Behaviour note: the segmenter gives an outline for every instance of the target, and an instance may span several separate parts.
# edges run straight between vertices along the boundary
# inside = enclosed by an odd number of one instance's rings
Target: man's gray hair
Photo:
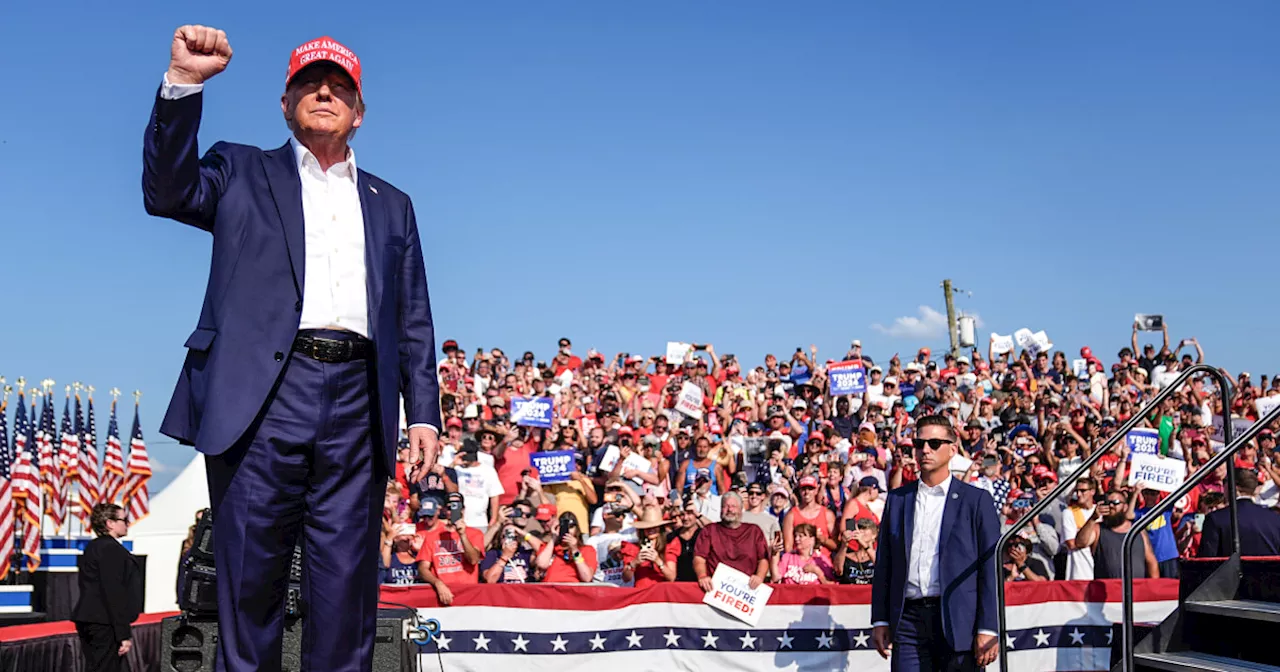
[[[738,499],[739,505],[745,509],[745,504],[743,499],[741,495],[736,491],[731,490],[722,495],[722,506],[724,501],[731,498]]]

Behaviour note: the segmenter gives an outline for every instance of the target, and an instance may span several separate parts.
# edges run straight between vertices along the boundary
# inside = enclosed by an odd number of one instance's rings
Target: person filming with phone
[[[543,583],[590,583],[598,567],[597,551],[589,545],[582,543],[582,535],[578,517],[569,511],[559,515],[554,542],[544,544],[536,557],[536,566],[538,571],[544,573]]]
[[[482,533],[466,525],[461,497],[455,493],[450,495],[448,504],[442,509],[434,499],[425,499],[418,511],[418,533],[421,539],[421,546],[417,556],[419,572],[422,580],[434,587],[441,606],[449,606],[453,600],[453,588],[479,583],[479,568],[483,555],[482,550],[484,539]]]

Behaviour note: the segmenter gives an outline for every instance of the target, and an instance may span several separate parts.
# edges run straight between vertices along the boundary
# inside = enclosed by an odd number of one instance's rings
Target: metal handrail
[[[1092,452],[1074,472],[1062,480],[1050,494],[1039,501],[1006,532],[1001,537],[995,548],[995,579],[997,588],[998,641],[1000,672],[1008,672],[1008,646],[1007,641],[1006,594],[1002,560],[1004,549],[1025,525],[1035,520],[1050,504],[1058,501],[1062,494],[1074,487],[1076,481],[1088,472],[1096,462],[1131,430],[1135,428],[1150,415],[1150,410],[1154,410],[1193,376],[1206,373],[1215,376],[1223,395],[1224,413],[1230,408],[1230,392],[1225,378],[1216,368],[1203,364],[1195,364],[1188,368],[1174,381],[1159,392],[1141,409],[1137,412],[1097,449]],[[1224,439],[1229,440],[1229,417],[1224,417]]]
[[[1224,449],[1214,456],[1186,480],[1179,488],[1153,507],[1126,533],[1122,546],[1123,611],[1121,644],[1123,648],[1122,672],[1130,672],[1134,668],[1133,633],[1134,622],[1133,611],[1133,567],[1128,556],[1139,532],[1190,492],[1203,478],[1223,464],[1228,464],[1229,502],[1233,557],[1240,557],[1240,543],[1238,522],[1237,499],[1234,486],[1234,454],[1251,441],[1262,431],[1280,418],[1280,408],[1276,408],[1256,422],[1233,441],[1230,437],[1230,421],[1228,417],[1224,423]]]

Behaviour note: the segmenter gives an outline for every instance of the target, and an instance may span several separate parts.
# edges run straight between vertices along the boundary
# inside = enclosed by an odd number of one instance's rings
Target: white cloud
[[[896,338],[914,339],[921,340],[941,338],[948,335],[948,328],[946,315],[928,306],[923,305],[918,307],[918,316],[904,316],[896,318],[891,325],[887,326],[877,323],[872,325],[872,329]],[[980,328],[982,324],[980,317],[973,313],[965,313],[975,319],[975,326]]]

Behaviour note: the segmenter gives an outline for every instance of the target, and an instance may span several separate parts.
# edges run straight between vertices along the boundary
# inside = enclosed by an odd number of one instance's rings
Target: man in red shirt
[[[769,569],[769,549],[760,526],[742,523],[743,501],[735,490],[722,494],[720,522],[704,527],[695,542],[693,563],[699,586],[706,592],[713,589],[712,576],[721,562],[750,576],[749,587],[754,590],[762,583]]]
[[[425,499],[421,504],[418,514],[418,529],[421,545],[418,555],[419,573],[426,582],[434,587],[441,605],[448,606],[453,600],[452,587],[475,584],[479,581],[479,566],[484,554],[480,550],[484,542],[482,534],[477,530],[467,527],[461,513],[461,501],[458,502],[457,517],[448,514],[443,522],[440,518],[440,506],[432,499]]]

